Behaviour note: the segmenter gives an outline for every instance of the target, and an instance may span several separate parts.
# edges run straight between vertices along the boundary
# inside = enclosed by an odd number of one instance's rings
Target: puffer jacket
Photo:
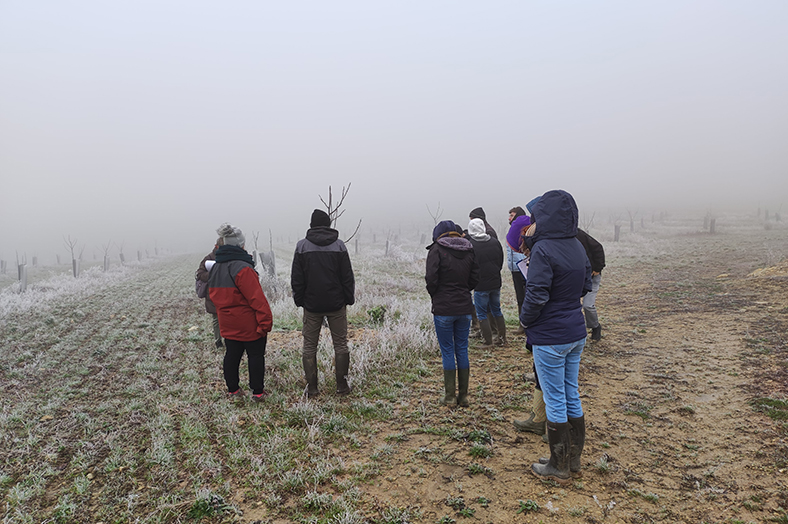
[[[472,244],[469,240],[454,235],[441,237],[430,246],[426,262],[426,288],[432,299],[432,315],[447,316],[470,315],[474,309],[470,291],[476,287],[479,281],[479,269]]]
[[[479,268],[479,281],[473,290],[477,291],[490,291],[500,289],[502,285],[501,271],[503,266],[503,252],[500,244],[498,240],[488,234],[486,240],[480,240],[472,236],[468,237],[473,247],[477,264]]]
[[[272,328],[272,312],[263,292],[256,272],[253,267],[252,257],[241,248],[234,246],[221,246],[216,252],[216,263],[209,273],[209,295],[216,308],[222,337],[237,341],[254,341],[266,336]]]
[[[336,311],[347,305],[355,304],[355,280],[348,252],[344,243],[338,239],[338,232],[330,227],[319,226],[308,229],[306,237],[299,241],[296,247],[291,270],[291,286],[295,305],[313,313],[322,313]]]
[[[579,299],[591,290],[591,266],[582,244],[577,239],[578,210],[573,197],[565,191],[557,190],[545,193],[533,209],[533,218],[537,225],[535,235],[525,240],[531,251],[525,297],[519,321],[527,330],[527,342],[533,345],[551,345],[572,343],[585,338],[587,333]]]

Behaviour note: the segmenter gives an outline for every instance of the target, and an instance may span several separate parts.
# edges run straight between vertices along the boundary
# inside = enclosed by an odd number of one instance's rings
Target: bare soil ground
[[[622,259],[605,270],[598,303],[604,325],[604,340],[586,346],[579,378],[588,427],[582,477],[567,488],[540,481],[530,474],[530,464],[548,451],[538,436],[514,431],[510,420],[527,416],[527,402],[533,388],[520,378],[532,361],[522,338],[511,337],[509,346],[488,351],[471,348],[473,404],[467,409],[450,409],[439,405],[441,390],[439,357],[429,363],[439,372],[416,383],[390,422],[378,426],[375,439],[356,453],[369,455],[371,449],[394,443],[380,476],[363,489],[371,507],[420,507],[423,522],[511,522],[785,522],[788,505],[788,455],[785,426],[756,409],[752,401],[760,397],[786,399],[786,334],[788,330],[788,268],[784,264],[750,274],[764,257],[763,240],[757,231],[752,235],[685,235],[671,240],[650,258]],[[491,457],[472,457],[473,438],[489,433]],[[466,438],[458,440],[451,430],[460,430]]]

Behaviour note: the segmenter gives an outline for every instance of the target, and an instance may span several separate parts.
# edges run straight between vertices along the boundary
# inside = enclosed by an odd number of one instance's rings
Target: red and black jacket
[[[209,296],[216,308],[222,337],[238,341],[253,341],[265,336],[272,328],[272,314],[267,300],[259,283],[258,276],[252,265],[250,256],[240,248],[233,246],[221,246],[217,251],[216,264],[210,269],[209,284]]]

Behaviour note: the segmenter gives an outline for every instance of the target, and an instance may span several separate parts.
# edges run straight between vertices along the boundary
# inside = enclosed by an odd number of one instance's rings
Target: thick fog
[[[294,241],[308,229],[310,214],[331,185],[335,194],[352,182],[339,227],[345,238],[362,218],[362,232],[433,224],[427,207],[466,225],[469,210],[482,205],[494,225],[504,222],[508,209],[550,189],[561,188],[573,193],[582,211],[602,216],[636,210],[642,214],[685,207],[722,214],[731,208],[778,210],[788,195],[788,30],[788,3],[781,0],[752,2],[457,2],[209,2],[187,1],[113,2],[0,2],[0,258],[12,259],[14,251],[63,252],[63,236],[75,237],[90,253],[111,240],[131,250],[159,247],[201,252],[212,245],[218,224],[228,221],[246,230]]]

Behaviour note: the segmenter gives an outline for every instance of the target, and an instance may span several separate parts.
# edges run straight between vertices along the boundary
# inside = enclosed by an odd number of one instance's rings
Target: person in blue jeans
[[[479,269],[479,281],[474,289],[473,300],[484,342],[482,347],[489,347],[493,346],[492,329],[493,322],[496,327],[498,345],[506,345],[506,326],[500,303],[500,296],[502,284],[501,272],[503,265],[503,251],[498,239],[486,233],[484,220],[478,218],[474,218],[469,221],[468,232],[468,239],[472,244]]]
[[[468,389],[470,369],[468,354],[468,342],[473,306],[471,291],[479,282],[479,270],[472,244],[458,232],[454,222],[449,220],[438,223],[434,228],[432,238],[433,242],[427,248],[429,252],[427,257],[425,278],[427,290],[431,298],[436,334],[441,351],[444,374],[445,397],[441,402],[446,405],[468,407]]]
[[[551,457],[533,464],[532,471],[537,477],[565,484],[571,480],[571,473],[579,472],[581,465],[580,459],[585,439],[585,421],[578,389],[579,365],[587,334],[580,299],[591,290],[591,266],[583,246],[577,238],[578,211],[573,197],[565,191],[555,190],[544,194],[534,206],[532,216],[534,224],[527,232],[525,242],[531,253],[524,300],[519,322],[526,328],[528,342],[532,344],[534,360],[546,407],[546,428]]]

